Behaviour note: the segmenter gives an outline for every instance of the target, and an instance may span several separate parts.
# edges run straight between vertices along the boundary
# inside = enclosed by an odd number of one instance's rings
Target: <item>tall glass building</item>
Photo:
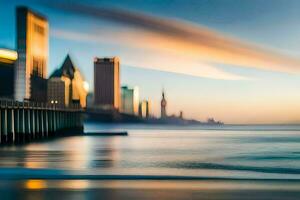
[[[128,114],[134,115],[138,115],[139,99],[138,93],[138,89],[137,87],[133,88],[130,88],[126,86],[123,86],[121,89],[121,112]]]
[[[48,22],[46,18],[39,14],[30,10],[26,7],[17,7],[16,13],[17,27],[17,50],[19,58],[16,65],[15,78],[15,99],[19,101],[27,100],[34,101],[46,101],[46,91],[47,83],[46,78],[47,74],[48,52],[48,30],[49,32]]]

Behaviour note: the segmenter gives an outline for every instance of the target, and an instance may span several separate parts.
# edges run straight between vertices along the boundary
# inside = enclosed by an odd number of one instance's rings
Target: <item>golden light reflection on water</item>
[[[257,189],[255,190],[270,189],[280,189],[299,190],[299,183],[290,183],[283,185],[278,182],[262,182],[240,181],[170,181],[132,180],[67,180],[36,180],[32,179],[25,182],[25,188],[31,190],[53,189],[58,188],[63,189],[76,190],[99,189],[99,188],[106,189],[157,189],[190,190],[250,190]]]
[[[58,187],[68,189],[87,189],[91,188],[90,183],[90,181],[86,180],[67,180],[59,182],[53,185],[56,185]]]
[[[25,188],[27,189],[34,190],[38,190],[47,188],[47,186],[46,181],[42,180],[39,180],[31,179],[25,182]]]
[[[25,162],[24,165],[26,168],[38,169],[39,168],[46,168],[47,166],[47,164],[43,161],[38,161],[34,160],[30,157],[26,157],[24,161]]]
[[[41,144],[31,144],[25,147],[26,153],[22,158],[23,159],[18,160],[19,164],[26,168],[37,169],[45,168],[56,169],[54,168],[73,170],[78,170],[96,168],[103,168],[112,167],[115,161],[119,159],[120,155],[116,148],[121,142],[119,138],[103,138],[103,140],[96,140],[100,142],[100,143],[95,144],[95,137],[72,137],[68,138],[64,138],[58,141]]]

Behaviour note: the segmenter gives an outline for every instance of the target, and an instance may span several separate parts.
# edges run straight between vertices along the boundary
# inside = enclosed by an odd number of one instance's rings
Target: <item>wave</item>
[[[250,178],[228,177],[224,177],[196,176],[174,175],[135,175],[129,174],[131,175],[124,174],[118,175],[120,174],[77,174],[73,172],[61,170],[45,169],[39,169],[17,168],[0,168],[0,180],[19,180],[34,179],[57,180],[152,180],[189,181],[210,181],[208,180],[215,181],[248,181],[271,182],[293,182],[300,183],[300,178],[294,178],[290,179],[284,178]]]
[[[186,169],[207,169],[222,170],[243,171],[259,172],[266,173],[291,174],[300,174],[300,168],[296,168],[278,167],[255,166],[237,165],[220,164],[216,163],[211,163],[191,162],[174,162],[172,163],[163,163],[162,162],[161,167],[173,168]]]

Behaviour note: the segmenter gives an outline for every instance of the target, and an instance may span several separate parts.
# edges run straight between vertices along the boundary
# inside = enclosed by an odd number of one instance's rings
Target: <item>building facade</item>
[[[84,80],[79,70],[73,63],[70,56],[67,55],[61,67],[55,70],[51,75],[48,81],[47,98],[48,103],[56,100],[67,107],[71,104],[80,104],[80,106],[84,108],[86,107],[86,103],[88,91],[87,83]],[[61,88],[61,89],[55,91],[54,87]]]
[[[126,87],[128,86],[123,86],[121,89],[121,112],[132,115],[138,115],[139,103],[138,89],[137,87],[131,88]]]
[[[134,114],[134,89],[128,88],[127,86],[123,86],[121,89],[121,112],[132,115]]]
[[[34,101],[46,101],[46,90],[47,84],[46,79],[47,75],[48,53],[48,37],[49,28],[47,19],[39,14],[32,11],[25,7],[17,7],[16,15],[17,25],[17,44],[18,60],[16,65],[15,76],[15,99],[19,101],[27,100]]]
[[[63,76],[61,77],[53,77],[48,80],[47,89],[47,99],[48,103],[53,104],[58,104],[59,106],[63,106],[68,107],[70,104],[70,96],[71,80],[67,77]]]
[[[14,97],[14,77],[15,65],[17,58],[17,52],[16,52],[12,50],[0,48],[0,98],[5,99],[13,99]]]
[[[52,78],[51,77],[48,81],[47,90],[47,99],[48,103],[53,104],[60,106],[67,106],[69,103],[67,93],[68,95],[69,89],[68,91],[69,85],[67,85],[65,81],[60,78],[56,77]],[[70,84],[70,81],[69,82]]]
[[[104,109],[114,109],[119,110],[121,102],[120,97],[121,99],[120,92],[120,63],[118,58],[116,57],[112,57],[114,58],[95,58],[94,63],[94,104],[96,107],[100,107]]]

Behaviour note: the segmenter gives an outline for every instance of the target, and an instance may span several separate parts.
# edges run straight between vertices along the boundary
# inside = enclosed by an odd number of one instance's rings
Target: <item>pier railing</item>
[[[30,102],[19,102],[8,100],[0,100],[0,144],[15,143],[21,143],[38,139],[46,138],[60,134],[63,135],[63,133],[69,130],[75,130],[83,130],[82,110],[79,105],[72,105],[67,107],[54,104],[50,104]]]

